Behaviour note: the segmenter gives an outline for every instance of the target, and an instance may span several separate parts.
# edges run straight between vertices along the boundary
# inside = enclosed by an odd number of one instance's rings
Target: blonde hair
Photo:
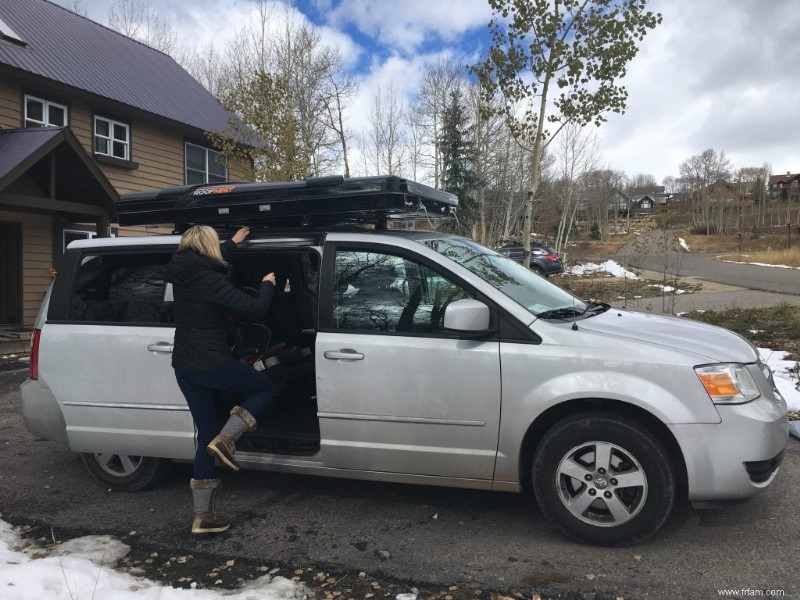
[[[199,254],[206,256],[219,263],[226,264],[221,254],[219,237],[217,233],[212,227],[205,225],[195,225],[186,230],[182,236],[179,245],[179,250],[187,250],[191,249]]]

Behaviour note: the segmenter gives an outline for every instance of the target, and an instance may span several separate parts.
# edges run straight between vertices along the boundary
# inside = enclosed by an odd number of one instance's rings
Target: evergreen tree
[[[441,188],[459,197],[458,219],[447,224],[444,228],[458,234],[474,237],[474,227],[479,220],[479,204],[475,196],[476,192],[482,184],[474,169],[475,159],[474,146],[471,140],[471,128],[465,110],[460,91],[456,89],[450,93],[450,97],[444,112],[442,130],[438,141],[443,168]]]

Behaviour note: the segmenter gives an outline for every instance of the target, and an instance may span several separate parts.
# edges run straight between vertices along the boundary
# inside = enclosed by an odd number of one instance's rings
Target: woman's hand
[[[276,283],[276,278],[274,273],[270,272],[262,278],[262,282],[267,281],[271,282],[274,286]]]
[[[231,239],[235,244],[239,244],[246,239],[250,232],[250,227],[244,226],[238,229]]]

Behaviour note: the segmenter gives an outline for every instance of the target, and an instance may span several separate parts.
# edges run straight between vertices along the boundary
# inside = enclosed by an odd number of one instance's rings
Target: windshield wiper
[[[536,317],[544,319],[561,319],[578,317],[584,314],[585,312],[575,307],[570,306],[544,311],[535,315]]]
[[[591,317],[606,311],[610,308],[610,305],[602,302],[588,301],[584,310],[571,306],[548,310],[535,315],[539,318],[548,319],[560,319],[577,318],[586,316]]]
[[[588,301],[586,304],[586,308],[581,312],[581,316],[586,315],[590,313],[589,317],[594,316],[602,313],[611,308],[609,304],[601,302],[592,301]]]

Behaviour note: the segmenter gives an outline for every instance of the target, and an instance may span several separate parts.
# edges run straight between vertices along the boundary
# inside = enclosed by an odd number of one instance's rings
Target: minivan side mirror
[[[477,300],[471,299],[463,299],[454,301],[446,306],[444,318],[444,329],[455,332],[484,333],[488,333],[490,325],[490,311],[487,305]]]

